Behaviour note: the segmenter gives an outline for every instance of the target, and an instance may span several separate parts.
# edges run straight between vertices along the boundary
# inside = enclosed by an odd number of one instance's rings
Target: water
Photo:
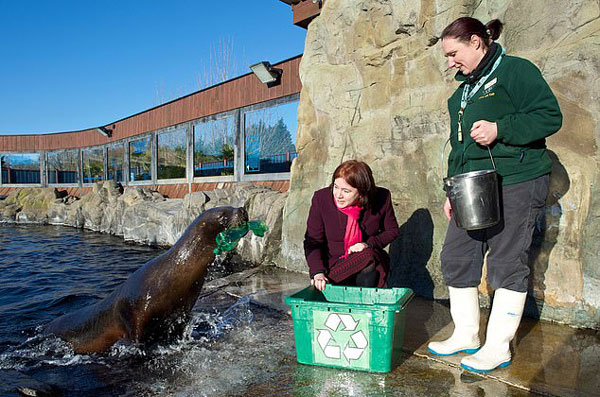
[[[404,355],[400,366],[390,373],[381,374],[296,364],[292,323],[289,316],[251,303],[248,296],[238,299],[219,291],[201,298],[194,307],[191,322],[180,340],[146,349],[120,342],[104,355],[74,355],[68,344],[56,338],[40,336],[40,327],[58,316],[95,302],[109,294],[134,271],[150,259],[162,253],[162,249],[126,244],[121,238],[64,227],[0,225],[0,396],[17,396],[16,387],[24,386],[53,395],[72,396],[218,396],[240,397],[277,395],[285,397],[342,396],[523,396],[528,393],[491,379],[480,378],[465,382],[459,369],[408,354]],[[208,280],[221,277],[237,270],[223,263],[215,263],[209,269]]]
[[[281,314],[251,305],[247,297],[239,300],[222,293],[216,293],[200,300],[194,308],[191,322],[181,340],[144,350],[130,344],[119,342],[105,355],[78,355],[73,353],[68,344],[54,337],[41,336],[40,331],[42,325],[63,314],[93,303],[109,294],[133,272],[147,261],[161,254],[165,250],[124,243],[121,238],[63,227],[41,226],[0,225],[0,395],[15,395],[16,386],[25,386],[40,390],[56,391],[66,396],[163,395],[220,395],[233,391],[252,372],[257,355],[264,355],[276,341],[266,342],[257,329],[266,330],[280,326]],[[206,280],[227,275],[234,270],[230,266],[212,264]],[[272,330],[289,345],[289,333]]]

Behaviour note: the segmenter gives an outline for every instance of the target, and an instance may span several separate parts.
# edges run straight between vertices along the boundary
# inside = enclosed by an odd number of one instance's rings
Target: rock
[[[181,233],[176,233],[172,220],[181,208],[182,202],[181,198],[173,200],[157,201],[149,200],[126,208],[122,215],[122,226],[123,236],[125,240],[146,244],[160,246],[171,246],[176,242]],[[187,220],[188,225],[194,218]]]
[[[54,194],[56,199],[61,200],[64,198],[68,196],[68,192],[65,190],[59,191],[56,187],[54,190]]]
[[[76,227],[122,236],[128,241],[159,246],[169,246],[175,243],[190,223],[204,210],[219,206],[235,206],[244,207],[248,210],[250,218],[264,220],[270,229],[264,238],[259,238],[250,234],[240,242],[237,253],[232,259],[239,261],[260,263],[274,260],[278,253],[281,236],[282,213],[286,195],[270,189],[253,185],[249,183],[242,183],[234,188],[187,194],[183,199],[165,199],[160,193],[141,187],[125,188],[111,180],[95,184],[90,192],[80,199],[64,195],[58,200],[54,189],[27,188],[12,192],[6,200],[0,201],[0,222],[43,223]]]
[[[278,264],[289,269],[307,271],[302,244],[312,192],[330,183],[331,173],[342,160],[356,158],[371,164],[378,184],[391,189],[395,211],[402,230],[400,238],[389,247],[395,268],[390,281],[412,287],[421,295],[439,298],[447,297],[447,290],[441,275],[439,257],[447,222],[441,210],[445,198],[442,188],[440,162],[441,152],[449,130],[446,100],[457,85],[438,44],[432,47],[428,46],[448,23],[462,15],[471,15],[484,21],[497,17],[506,23],[499,41],[512,54],[525,57],[538,65],[558,98],[564,117],[563,129],[547,140],[554,160],[551,193],[547,205],[547,224],[536,236],[535,254],[532,258],[531,294],[537,299],[541,317],[580,326],[598,327],[600,320],[600,272],[597,266],[600,246],[600,172],[598,150],[600,135],[598,120],[600,104],[596,97],[600,91],[600,51],[594,50],[600,46],[600,4],[596,2],[551,0],[474,2],[455,1],[347,0],[329,0],[323,3],[321,13],[308,27],[305,50],[300,67],[302,90],[298,109],[297,158],[292,164],[290,188],[284,212],[282,249]],[[484,282],[481,291],[488,293]]]
[[[5,222],[14,222],[16,219],[16,215],[22,210],[17,205],[13,204],[5,205],[2,209],[2,221]]]
[[[12,191],[2,203],[4,207],[3,217],[3,221],[8,222],[12,222],[17,221],[27,223],[45,223],[47,220],[47,213],[55,198],[53,189],[49,188],[26,188],[18,190]]]
[[[70,205],[80,199],[79,198],[74,196],[67,196],[63,201],[66,205]]]
[[[288,195],[268,189],[256,190],[249,198],[245,205],[250,220],[263,220],[267,225],[269,229],[262,238],[250,233],[241,240],[236,250],[240,257],[246,260],[257,263],[270,262],[275,263],[279,255],[281,244],[281,228],[283,221],[283,210],[287,196]]]
[[[190,193],[184,196],[180,211],[176,213],[173,219],[173,231],[175,235],[180,236],[185,230],[189,224],[190,219],[194,219],[206,209],[206,204],[210,200],[208,196],[205,192],[201,191]]]
[[[20,212],[16,213],[16,220],[21,223],[43,223],[44,218],[40,218],[40,216],[38,213],[26,210],[21,210]]]
[[[129,187],[124,191],[123,195],[123,199],[127,206],[130,206],[143,201],[162,201],[166,199],[157,192],[153,192],[146,188],[138,187]]]

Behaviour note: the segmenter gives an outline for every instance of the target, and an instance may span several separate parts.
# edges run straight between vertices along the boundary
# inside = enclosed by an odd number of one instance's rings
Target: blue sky
[[[292,24],[292,13],[289,6],[278,0],[229,1],[171,0],[130,0],[112,1],[70,0],[42,1],[0,0],[0,134],[20,134],[74,131],[106,124],[200,89],[199,83],[214,63],[210,57],[225,43],[232,51],[237,75],[248,73],[247,65],[263,60],[275,63],[302,53],[306,31]]]

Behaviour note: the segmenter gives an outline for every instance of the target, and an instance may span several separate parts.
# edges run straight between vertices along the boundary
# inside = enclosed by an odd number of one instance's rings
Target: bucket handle
[[[449,136],[443,147],[443,149],[441,155],[441,172],[442,180],[444,180],[444,160],[446,148],[451,139]],[[489,145],[485,145],[489,153],[491,161],[494,171],[496,171],[496,168],[495,163]]]

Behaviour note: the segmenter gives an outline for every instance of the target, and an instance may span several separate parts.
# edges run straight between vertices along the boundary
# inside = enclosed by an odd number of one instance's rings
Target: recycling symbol
[[[314,322],[317,327],[315,336],[319,351],[319,356],[322,356],[324,361],[340,365],[351,364],[351,360],[354,361],[351,365],[356,365],[356,361],[363,361],[368,360],[368,354],[364,354],[368,346],[368,323],[367,318],[363,315],[353,315],[342,313],[326,313],[321,314],[321,321]],[[318,327],[321,323],[324,327]],[[325,314],[327,318],[323,318]]]

